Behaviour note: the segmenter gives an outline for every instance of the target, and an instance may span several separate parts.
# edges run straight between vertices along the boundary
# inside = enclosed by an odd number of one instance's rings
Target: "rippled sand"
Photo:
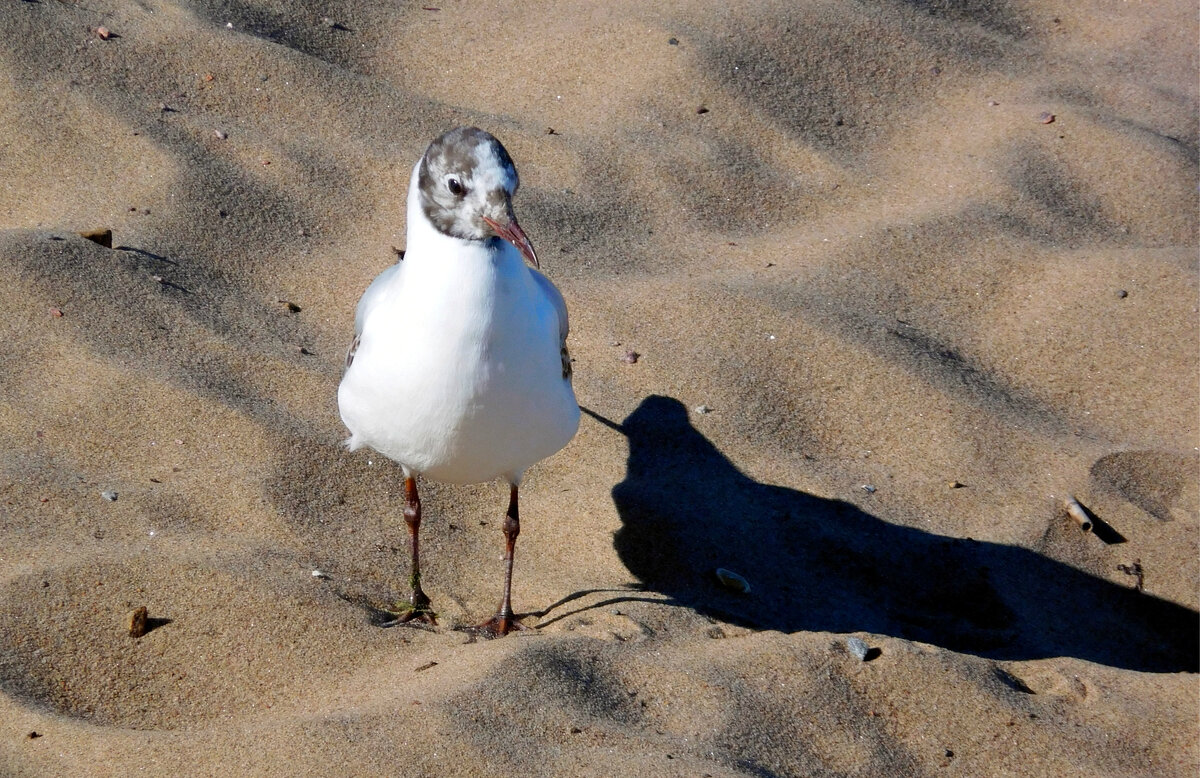
[[[1197,769],[1200,569],[1197,63],[1200,46],[1194,3],[876,2],[593,4],[146,2],[11,0],[0,12],[0,596],[0,773],[7,775],[226,775],[1195,776]],[[382,609],[404,593],[407,559],[399,468],[367,452],[345,453],[335,397],[358,295],[403,247],[407,174],[429,140],[456,124],[479,124],[504,141],[522,173],[515,209],[571,309],[575,388],[587,413],[575,442],[526,478],[513,600],[534,632],[479,644],[453,628],[488,616],[500,598],[502,486],[425,487],[424,584],[442,618],[437,631],[381,627]],[[1096,524],[1084,534],[1062,507],[1074,494]],[[151,631],[131,639],[126,616],[145,605]],[[721,588],[716,567],[745,576],[749,594]],[[111,249],[78,235],[110,228]],[[846,644],[852,635],[872,649],[863,663]]]

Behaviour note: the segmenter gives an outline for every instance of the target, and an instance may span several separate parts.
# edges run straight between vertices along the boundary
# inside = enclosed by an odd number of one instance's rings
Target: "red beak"
[[[540,269],[540,265],[535,252],[528,238],[514,217],[510,218],[507,223],[503,224],[485,216],[483,220],[495,233],[499,237],[508,242],[516,248],[526,260],[536,268]]]

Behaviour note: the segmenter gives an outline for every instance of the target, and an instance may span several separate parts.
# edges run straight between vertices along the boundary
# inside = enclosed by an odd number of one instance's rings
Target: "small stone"
[[[1124,299],[1128,297],[1128,291],[1124,289],[1121,289],[1116,291],[1116,297],[1119,299]]]
[[[625,354],[622,358],[622,361],[628,364],[636,364],[641,356],[638,352],[631,350],[626,350]]]
[[[963,488],[964,484],[956,480],[952,480],[947,482],[947,487],[950,489],[956,489]]]
[[[873,494],[877,491],[876,487],[870,484],[863,484],[860,488],[868,494]]]
[[[698,414],[703,415],[707,414],[711,412],[711,408],[709,406],[701,404],[703,405],[696,406],[694,410]]]
[[[118,498],[118,493],[114,490],[105,490],[101,492],[102,498],[107,501],[111,502],[115,502]]]
[[[849,637],[846,641],[846,645],[851,654],[859,660],[865,662],[871,649],[865,641],[857,637]]]
[[[328,574],[319,569],[313,569],[311,572],[312,577],[323,580],[327,580],[331,577]]]
[[[1055,115],[1049,112],[1043,112],[1039,115],[1038,119],[1040,123],[1047,124],[1053,123],[1056,119]]]
[[[139,638],[146,634],[148,623],[148,610],[145,606],[141,606],[129,613],[127,617],[127,624],[130,637],[135,638]]]
[[[280,299],[278,302],[282,303],[290,313],[298,313],[303,309],[298,305],[291,301]]]
[[[702,105],[696,109],[696,113],[700,116],[709,112],[708,108]]]
[[[99,26],[96,31],[98,37],[102,40],[108,40],[112,37],[112,33],[107,27],[103,26]]]
[[[670,45],[675,46],[679,45],[679,42],[677,38],[671,37],[668,41],[669,46]]]
[[[55,307],[49,309],[50,316],[57,318],[61,318],[63,315],[62,309]]]
[[[998,102],[994,100],[989,100],[987,104],[989,104],[987,105],[993,107],[1000,106]]]
[[[37,739],[43,736],[42,734],[36,731],[30,731],[26,737],[31,740]]]
[[[611,615],[618,616],[622,616],[623,614],[621,610],[617,608],[614,608],[610,610]]]
[[[214,132],[216,138],[220,140],[224,140],[228,138],[228,134],[224,131],[217,128]]]
[[[742,594],[746,594],[750,592],[751,588],[746,578],[737,573],[724,568],[716,568],[715,575],[723,587],[732,591]]]

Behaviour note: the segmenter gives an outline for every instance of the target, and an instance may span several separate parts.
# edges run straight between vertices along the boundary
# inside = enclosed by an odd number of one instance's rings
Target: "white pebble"
[[[871,649],[866,642],[857,637],[851,637],[846,640],[847,647],[851,654],[861,661],[865,661]]]
[[[734,572],[724,568],[717,568],[714,573],[722,585],[729,590],[744,594],[749,593],[751,589],[750,585],[744,577]]]
[[[704,404],[695,407],[695,412],[702,415],[707,414],[712,410],[706,405],[702,405]]]
[[[320,579],[329,579],[330,577],[328,574],[318,569],[311,570],[312,577]]]
[[[115,502],[118,498],[118,493],[113,490],[106,490],[101,492],[102,498],[110,502]]]

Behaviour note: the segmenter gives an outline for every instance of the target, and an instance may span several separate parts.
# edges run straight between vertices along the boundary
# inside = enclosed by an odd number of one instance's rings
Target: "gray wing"
[[[547,298],[555,308],[558,320],[560,339],[560,355],[562,362],[562,372],[563,378],[569,380],[572,374],[571,360],[567,349],[566,342],[569,332],[569,325],[567,309],[563,296],[554,284],[539,271],[533,268],[527,268]]]
[[[363,294],[356,309],[355,326],[355,334],[347,354],[345,366],[349,368],[352,363],[360,342],[366,318],[376,303],[382,289],[392,281],[393,277],[399,271],[400,263],[398,262],[385,270],[376,277]]]

